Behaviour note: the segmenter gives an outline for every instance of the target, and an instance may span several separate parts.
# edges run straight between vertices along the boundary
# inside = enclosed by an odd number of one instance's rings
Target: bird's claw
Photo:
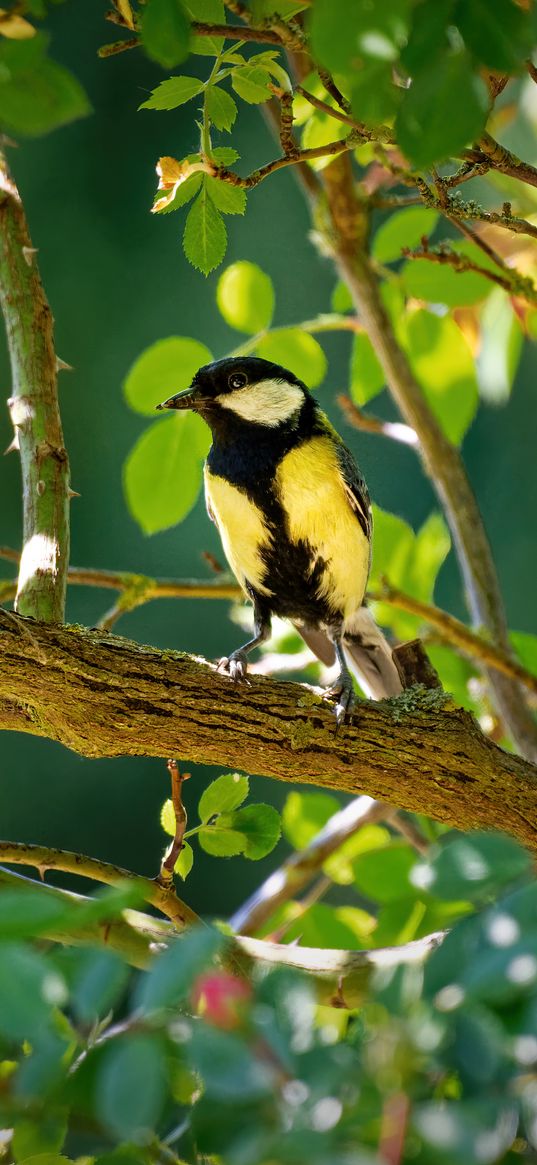
[[[228,657],[222,657],[217,664],[217,671],[221,671],[227,673],[234,682],[244,682],[248,683],[247,676],[247,657],[242,651],[236,651]]]
[[[335,684],[324,692],[324,699],[336,699],[334,710],[336,722],[336,732],[351,714],[355,706],[356,700],[353,686],[351,678],[343,676],[336,681]]]

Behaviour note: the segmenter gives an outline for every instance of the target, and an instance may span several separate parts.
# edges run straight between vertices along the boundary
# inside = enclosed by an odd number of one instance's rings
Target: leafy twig
[[[468,256],[454,251],[448,244],[441,244],[431,248],[427,245],[415,248],[402,248],[402,254],[408,259],[420,259],[442,265],[448,265],[460,273],[472,271],[495,283],[512,295],[525,300],[532,305],[537,305],[537,288],[529,277],[522,276],[518,271],[505,267],[503,274],[488,267],[481,266]]]
[[[183,781],[189,779],[190,773],[180,774],[177,762],[173,759],[168,759],[167,766],[171,778],[172,794],[172,802],[175,818],[176,828],[174,837],[161,864],[161,868],[157,880],[166,890],[174,886],[174,871],[176,863],[183,847],[183,842],[187,821],[187,816],[182,799],[182,787]]]

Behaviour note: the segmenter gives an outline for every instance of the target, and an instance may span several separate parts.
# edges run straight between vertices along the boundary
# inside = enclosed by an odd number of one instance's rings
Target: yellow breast
[[[365,592],[369,570],[370,554],[369,543],[350,504],[345,483],[341,475],[333,442],[321,436],[306,442],[288,453],[279,465],[276,475],[278,494],[286,516],[289,537],[293,543],[303,539],[310,544],[316,558],[322,558],[327,563],[320,589],[320,596],[328,600],[334,611],[342,612],[345,618],[350,618],[361,605]]]
[[[247,581],[261,594],[268,596],[273,593],[263,585],[264,565],[259,552],[270,544],[266,529],[260,511],[244,492],[220,476],[212,474],[206,466],[204,471],[206,496],[208,505],[214,516],[227,560],[237,580],[244,590]]]

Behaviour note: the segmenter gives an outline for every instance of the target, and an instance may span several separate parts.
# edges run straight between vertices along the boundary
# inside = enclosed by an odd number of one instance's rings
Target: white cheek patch
[[[300,408],[304,402],[304,392],[297,386],[283,380],[272,380],[268,379],[216,397],[216,401],[220,406],[233,412],[246,421],[274,427],[290,419]]]

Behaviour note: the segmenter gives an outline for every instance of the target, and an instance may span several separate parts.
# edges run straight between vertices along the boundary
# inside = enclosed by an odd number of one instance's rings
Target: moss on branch
[[[195,762],[235,767],[288,782],[309,783],[354,794],[364,793],[411,811],[422,811],[425,804],[430,816],[464,830],[478,827],[505,829],[537,851],[537,769],[521,758],[507,753],[483,736],[471,715],[453,705],[445,693],[415,688],[390,701],[359,703],[353,722],[336,735],[332,711],[315,691],[307,687],[253,675],[248,685],[236,685],[206,662],[175,652],[162,652],[122,638],[80,628],[46,625],[2,611],[0,615],[0,727],[48,737],[88,757],[143,755],[159,757],[178,755]]]

